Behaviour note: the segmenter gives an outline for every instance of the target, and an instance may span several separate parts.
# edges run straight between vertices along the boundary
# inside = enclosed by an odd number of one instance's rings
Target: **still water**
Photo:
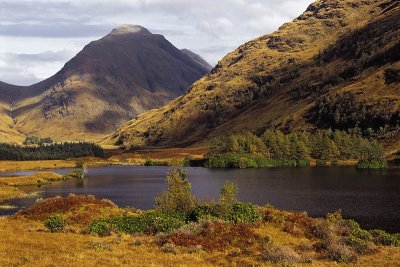
[[[378,228],[393,232],[400,232],[400,168],[392,168],[382,171],[359,171],[352,167],[312,167],[308,168],[258,169],[222,169],[186,168],[195,195],[200,199],[218,199],[219,192],[226,180],[236,183],[239,188],[238,200],[250,202],[262,205],[270,204],[279,209],[298,211],[305,211],[312,216],[324,216],[329,212],[341,209],[345,217],[354,219],[367,229]],[[25,187],[26,191],[40,191],[39,197],[45,198],[57,196],[66,196],[71,193],[89,195],[109,199],[121,207],[128,206],[144,209],[152,208],[154,204],[154,197],[165,188],[165,176],[172,167],[116,166],[108,166],[89,169],[83,181],[70,180],[65,182],[40,188],[34,187]],[[14,200],[7,203],[21,208],[28,207],[34,204],[36,198]],[[15,213],[17,209],[5,211],[0,210],[0,215]],[[67,170],[54,170],[63,173]],[[16,173],[21,175],[26,173]]]

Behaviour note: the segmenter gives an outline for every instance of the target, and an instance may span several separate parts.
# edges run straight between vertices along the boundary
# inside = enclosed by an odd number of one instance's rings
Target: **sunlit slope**
[[[315,2],[300,16],[292,22],[284,24],[274,33],[260,37],[243,45],[222,59],[212,72],[194,84],[186,95],[178,98],[163,108],[144,113],[128,123],[104,140],[105,143],[114,143],[129,146],[174,146],[201,143],[213,136],[248,130],[259,132],[267,128],[276,128],[288,131],[299,129],[334,128],[345,129],[358,128],[373,135],[390,144],[398,132],[400,85],[398,81],[389,83],[385,79],[385,70],[390,69],[399,70],[400,12],[398,1],[326,0]]]

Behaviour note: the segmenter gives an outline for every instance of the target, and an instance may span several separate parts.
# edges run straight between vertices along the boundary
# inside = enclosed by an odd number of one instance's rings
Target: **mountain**
[[[94,140],[112,132],[124,123],[145,111],[162,106],[185,92],[191,84],[209,72],[209,67],[175,47],[161,35],[155,34],[140,26],[124,25],[113,30],[110,34],[89,44],[63,67],[58,73],[46,80],[34,85],[26,87],[17,87],[5,84],[0,84],[0,94],[2,106],[1,117],[6,122],[1,122],[3,131],[13,131],[20,135],[20,139],[26,134],[44,137],[49,136],[57,140]],[[6,141],[10,138],[0,132],[0,141]]]
[[[213,67],[199,55],[187,49],[182,49],[181,51],[193,60],[205,68],[209,71],[211,71]]]
[[[250,130],[258,134],[266,129],[280,129],[287,132],[298,130],[312,130],[326,128],[360,131],[367,135],[379,137],[382,142],[393,149],[400,148],[400,61],[400,5],[398,0],[320,0],[310,5],[305,12],[292,22],[284,24],[274,33],[262,36],[243,45],[222,59],[210,73],[192,85],[188,92],[162,108],[147,112],[130,121],[113,134],[107,137],[104,142],[127,146],[186,146],[194,144],[205,144],[211,137]]]

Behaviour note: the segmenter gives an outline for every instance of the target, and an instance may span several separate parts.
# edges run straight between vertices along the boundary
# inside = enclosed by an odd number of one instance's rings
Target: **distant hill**
[[[210,71],[211,71],[213,67],[199,55],[187,49],[182,49],[181,51],[193,60],[204,67]]]
[[[99,40],[90,43],[61,69],[58,73],[46,80],[34,85],[25,87],[18,87],[1,83],[0,88],[0,122],[1,126],[0,141],[21,140],[25,134],[36,135],[43,137],[49,136],[56,140],[94,140],[115,130],[125,122],[145,111],[162,106],[185,92],[191,84],[209,72],[210,68],[201,58],[194,59],[190,52],[183,52],[174,46],[161,35],[153,34],[143,27],[132,25],[124,25],[115,29],[111,33]],[[13,133],[19,137],[12,137]]]
[[[162,108],[144,113],[126,124],[103,142],[132,146],[183,146],[206,143],[211,137],[249,130],[258,133],[266,129],[280,129],[286,132],[298,130],[310,130],[330,128],[360,132],[368,136],[378,137],[386,146],[388,150],[400,148],[400,5],[398,0],[320,0],[310,5],[306,11],[292,22],[284,24],[276,32],[260,37],[241,46],[221,60],[212,72],[194,84],[187,93]]]

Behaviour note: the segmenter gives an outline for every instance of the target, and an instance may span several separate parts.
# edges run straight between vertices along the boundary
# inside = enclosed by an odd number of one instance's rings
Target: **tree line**
[[[65,142],[67,143],[48,144],[44,145],[32,146],[27,146],[27,147],[2,143],[0,143],[0,160],[13,160],[17,161],[38,160],[63,160],[73,158],[83,157],[88,156],[100,157],[104,157],[104,150],[99,146],[95,144],[91,143],[81,142],[73,143]]]
[[[258,136],[249,132],[244,134],[235,134],[213,139],[210,146],[210,150],[208,154],[209,161],[208,162],[209,167],[241,167],[240,164],[247,165],[251,167],[264,167],[280,165],[298,166],[299,165],[310,165],[309,160],[312,158],[317,160],[334,162],[338,160],[380,161],[384,161],[384,151],[381,145],[375,140],[363,138],[362,136],[341,131],[336,131],[326,130],[313,133],[307,132],[297,132],[286,134],[280,131],[275,131],[267,130],[262,135]]]

